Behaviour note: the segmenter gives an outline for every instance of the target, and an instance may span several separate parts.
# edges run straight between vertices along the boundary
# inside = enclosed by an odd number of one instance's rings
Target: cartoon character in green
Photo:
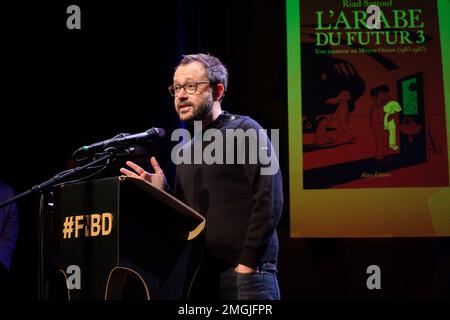
[[[394,101],[390,101],[383,107],[384,113],[385,111],[384,120],[384,129],[389,131],[389,147],[395,151],[399,149],[396,142],[396,126],[394,118],[394,115],[402,110],[400,105],[398,102]]]

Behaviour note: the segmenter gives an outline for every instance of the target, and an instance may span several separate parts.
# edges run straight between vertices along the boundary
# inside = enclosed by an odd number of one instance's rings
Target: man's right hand
[[[156,187],[162,190],[166,190],[166,180],[164,174],[157,161],[155,157],[151,157],[150,162],[155,173],[153,174],[149,173],[142,168],[138,165],[130,161],[126,161],[126,165],[130,167],[134,171],[131,171],[125,168],[121,168],[120,171],[123,174],[129,177],[138,178],[146,181],[152,183]]]

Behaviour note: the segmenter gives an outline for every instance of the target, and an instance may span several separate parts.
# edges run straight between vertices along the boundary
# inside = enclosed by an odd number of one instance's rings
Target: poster
[[[445,99],[444,80],[438,1],[402,0],[376,1],[325,0],[321,1],[301,0],[296,3],[299,17],[298,24],[294,24],[293,13],[288,14],[288,56],[290,131],[291,199],[295,193],[298,198],[291,201],[291,234],[299,236],[431,236],[441,233],[441,226],[434,224],[428,201],[442,189],[449,191],[448,128]],[[434,210],[449,207],[449,199],[442,198]],[[298,41],[298,62],[293,62],[296,56],[292,41]],[[450,223],[450,213],[438,219]],[[294,8],[293,1],[288,1],[288,8]],[[450,233],[450,228],[442,234]]]

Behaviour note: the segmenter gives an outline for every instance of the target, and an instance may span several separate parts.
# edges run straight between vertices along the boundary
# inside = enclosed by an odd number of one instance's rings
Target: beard
[[[191,123],[195,121],[202,121],[211,111],[212,110],[214,101],[211,95],[210,95],[202,101],[199,105],[195,107],[195,106],[191,105],[192,109],[192,113],[189,117],[184,119],[183,121],[187,121],[187,122]],[[178,113],[181,119],[181,115],[179,110]]]

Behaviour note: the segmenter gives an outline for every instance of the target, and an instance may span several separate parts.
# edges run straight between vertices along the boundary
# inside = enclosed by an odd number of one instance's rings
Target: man
[[[0,208],[0,298],[10,297],[9,287],[10,277],[9,272],[11,264],[12,255],[15,249],[18,231],[18,214],[16,204],[12,203],[4,207]],[[14,196],[13,190],[7,185],[1,182],[0,183],[0,203]]]
[[[231,163],[220,161],[211,164],[190,162],[177,164],[175,195],[187,204],[206,217],[206,225],[204,234],[203,261],[201,270],[196,276],[189,298],[218,299],[280,299],[280,294],[276,276],[277,268],[278,242],[276,229],[281,213],[283,200],[281,174],[278,168],[269,174],[260,173],[277,162],[273,149],[266,135],[260,135],[257,146],[263,145],[268,153],[270,161],[263,164],[261,157],[255,162],[250,161],[251,155],[243,155],[244,161]],[[262,131],[260,126],[250,117],[233,115],[221,110],[221,102],[228,85],[228,75],[225,66],[214,56],[203,54],[185,55],[175,70],[173,84],[169,89],[174,98],[175,108],[180,120],[190,123],[200,121],[202,130],[197,129],[193,139],[182,148],[182,153],[195,150],[195,143],[201,143],[203,152],[209,144],[199,139],[199,131],[212,129],[226,137],[226,131],[236,129]],[[153,156],[150,161],[155,173],[151,174],[128,160],[127,164],[133,171],[121,167],[121,173],[131,177],[138,177],[150,182],[161,189],[167,189],[164,174],[156,160]],[[233,153],[233,161],[242,156],[242,145],[224,148],[224,154]],[[245,141],[244,145],[250,151],[251,145]]]

